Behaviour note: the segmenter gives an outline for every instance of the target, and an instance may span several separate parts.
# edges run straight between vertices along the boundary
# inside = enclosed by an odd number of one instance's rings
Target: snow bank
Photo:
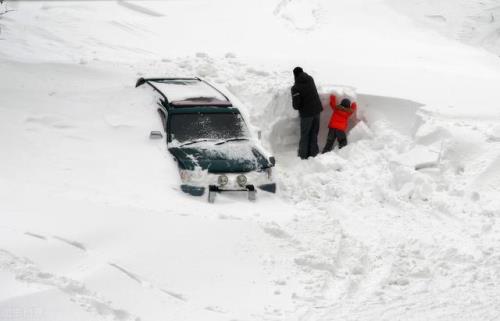
[[[356,93],[355,89],[349,86],[327,85],[320,85],[318,89],[323,106],[321,117],[320,131],[318,139],[320,147],[324,146],[328,130],[328,124],[333,111],[329,105],[329,97],[333,94],[340,100],[347,98],[358,104],[357,113],[350,118],[348,139],[354,142],[371,137],[370,127],[375,126],[381,122],[405,135],[414,136],[422,122],[418,113],[419,108],[424,105],[409,100],[389,97],[376,96]],[[258,123],[263,129],[263,139],[274,152],[280,152],[294,150],[298,147],[299,136],[299,121],[298,112],[292,108],[290,91],[288,88],[275,91],[266,107],[258,110],[256,114],[252,115],[254,122]]]
[[[379,121],[385,121],[389,123],[391,127],[405,135],[413,136],[418,128],[422,124],[417,113],[419,108],[424,106],[423,104],[409,100],[393,97],[387,97],[372,95],[361,94],[357,96],[360,106],[359,118],[364,120],[368,124],[374,124]]]
[[[15,9],[2,17],[0,94],[1,100],[0,251],[0,318],[22,311],[51,320],[210,320],[487,320],[498,318],[500,229],[498,115],[500,61],[495,55],[452,41],[420,27],[381,1],[355,0],[283,1],[288,7],[275,16],[277,1],[213,1],[193,1],[89,2],[52,2],[8,1]],[[162,129],[148,88],[132,88],[137,77],[151,75],[180,76],[203,75],[218,86],[225,86],[246,104],[246,119],[264,131],[263,143],[277,150],[277,167],[272,171],[279,184],[278,195],[259,194],[257,203],[248,203],[244,194],[221,194],[214,206],[208,206],[205,198],[189,198],[179,190],[179,176],[162,140],[149,141],[149,131]],[[296,158],[297,114],[291,108],[289,90],[294,65],[302,65],[320,84],[347,83],[356,87],[360,121],[351,131],[347,148],[303,161]],[[431,162],[435,166],[414,170],[417,165]],[[443,1],[426,2],[437,10]],[[450,1],[458,10],[467,8]]]
[[[297,149],[298,143],[300,137],[299,128],[300,128],[299,121],[298,112],[292,108],[291,94],[289,88],[284,88],[275,91],[266,107],[259,109],[253,117],[254,121],[261,126],[263,141],[267,143],[273,152],[283,152]],[[338,99],[349,98],[352,102],[356,101],[356,93],[354,88],[346,86],[327,85],[325,86],[318,86],[318,90],[323,107],[323,111],[321,114],[320,133],[318,139],[321,146],[325,143],[328,130],[328,125],[332,112],[329,102],[330,95],[335,95]],[[358,121],[355,116],[351,118],[352,125]]]

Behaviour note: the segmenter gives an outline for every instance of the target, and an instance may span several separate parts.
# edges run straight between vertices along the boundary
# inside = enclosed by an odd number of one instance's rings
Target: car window
[[[248,131],[245,123],[241,115],[236,113],[193,113],[191,114],[175,114],[171,116],[170,129],[171,139],[183,142],[199,139],[213,139],[220,140],[243,137],[248,137]]]

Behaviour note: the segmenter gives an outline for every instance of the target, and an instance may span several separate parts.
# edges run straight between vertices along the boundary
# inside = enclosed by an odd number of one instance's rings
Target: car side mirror
[[[141,77],[142,78],[139,78],[136,82],[135,88],[136,87],[138,87],[144,84],[146,81],[145,79]]]
[[[150,134],[149,138],[152,139],[162,139],[163,137],[162,133],[159,131],[151,131]]]
[[[274,167],[276,163],[276,160],[274,156],[271,156],[269,159],[270,162]]]

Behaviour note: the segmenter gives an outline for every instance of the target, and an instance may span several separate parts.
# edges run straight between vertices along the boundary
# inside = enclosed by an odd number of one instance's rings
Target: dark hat
[[[351,104],[351,101],[349,99],[345,98],[341,101],[340,105],[346,108],[350,108]]]
[[[293,73],[296,78],[299,74],[303,73],[303,69],[300,67],[296,67],[293,69]]]

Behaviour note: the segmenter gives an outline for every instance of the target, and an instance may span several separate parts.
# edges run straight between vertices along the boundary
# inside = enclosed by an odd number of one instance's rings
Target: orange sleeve
[[[330,105],[333,110],[335,108],[337,104],[336,103],[336,96],[334,95],[330,95]]]
[[[357,108],[357,103],[355,102],[354,101],[351,105],[351,110],[352,108],[353,112],[356,112]]]

